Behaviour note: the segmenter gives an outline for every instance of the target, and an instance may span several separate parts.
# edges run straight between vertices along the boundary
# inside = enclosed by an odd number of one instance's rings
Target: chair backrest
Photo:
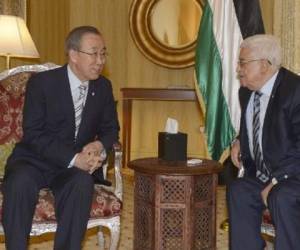
[[[0,73],[0,176],[3,175],[4,168],[7,158],[10,154],[14,146],[14,144],[20,140],[23,134],[22,127],[22,115],[26,85],[31,75],[40,72],[59,67],[59,66],[52,63],[47,63],[40,65],[30,65],[20,66]]]

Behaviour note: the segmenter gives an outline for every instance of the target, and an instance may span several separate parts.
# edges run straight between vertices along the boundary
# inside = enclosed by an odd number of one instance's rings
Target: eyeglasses
[[[248,60],[239,60],[238,63],[239,66],[243,66],[249,63],[254,62],[256,61],[267,60],[267,62],[271,65],[273,64],[267,59],[250,59]]]
[[[106,51],[100,52],[88,52],[80,50],[76,50],[79,52],[90,56],[95,60],[99,57],[102,61],[106,61],[107,57],[108,57],[108,53]]]

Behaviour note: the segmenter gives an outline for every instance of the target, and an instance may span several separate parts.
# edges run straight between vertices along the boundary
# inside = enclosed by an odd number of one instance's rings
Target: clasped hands
[[[104,150],[103,144],[99,141],[95,141],[88,144],[84,147],[80,153],[77,153],[75,160],[75,166],[85,171],[87,171],[91,174],[96,170],[101,167],[102,163],[105,159],[107,157],[100,153]]]

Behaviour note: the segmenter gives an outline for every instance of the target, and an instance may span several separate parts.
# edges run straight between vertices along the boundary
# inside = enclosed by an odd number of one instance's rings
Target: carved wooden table
[[[221,165],[217,162],[209,160],[203,160],[203,163],[192,167],[187,166],[186,162],[168,162],[155,158],[145,158],[131,161],[128,165],[135,171],[134,204],[134,250],[216,250],[216,198],[217,174],[221,169]]]
[[[163,101],[196,101],[197,97],[194,89],[177,89],[155,88],[121,88],[123,103],[123,114],[122,131],[123,137],[122,141],[123,149],[123,165],[125,168],[130,160],[131,136],[131,128],[132,106],[132,100],[140,100]]]

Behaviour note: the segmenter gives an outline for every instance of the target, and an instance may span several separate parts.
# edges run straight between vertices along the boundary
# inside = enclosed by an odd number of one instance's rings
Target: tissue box
[[[164,132],[159,132],[158,139],[158,158],[169,161],[183,161],[187,160],[187,134],[183,133],[181,133],[173,134]]]

